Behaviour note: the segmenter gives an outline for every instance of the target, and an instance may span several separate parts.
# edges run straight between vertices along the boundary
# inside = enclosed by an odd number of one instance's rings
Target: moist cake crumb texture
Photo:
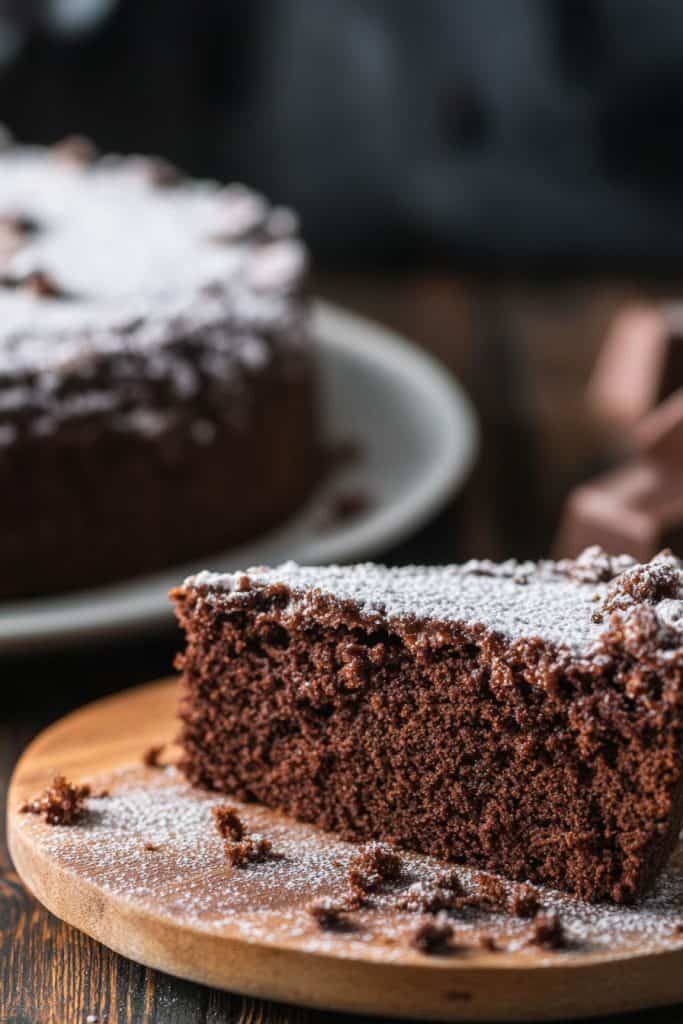
[[[561,887],[585,899],[627,902],[641,898],[662,869],[676,842],[683,812],[683,675],[681,563],[668,551],[643,566],[590,549],[575,561],[530,563],[469,562],[465,566],[388,568],[373,565],[309,568],[292,564],[225,575],[204,572],[192,577],[173,594],[188,643],[183,657],[182,768],[192,783],[272,806],[352,840],[380,840],[499,873],[517,881]],[[503,895],[492,891],[480,895],[493,906]],[[602,622],[594,614],[607,602]]]

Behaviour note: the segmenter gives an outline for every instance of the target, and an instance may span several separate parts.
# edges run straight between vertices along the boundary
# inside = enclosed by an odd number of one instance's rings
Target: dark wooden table
[[[387,562],[446,561],[470,557],[542,556],[547,553],[562,498],[569,486],[609,457],[582,406],[582,391],[600,339],[614,307],[638,290],[631,284],[606,280],[535,285],[466,278],[442,272],[398,277],[318,275],[317,292],[397,328],[440,357],[465,383],[474,399],[482,422],[483,447],[480,461],[464,493],[431,524],[399,548],[384,553]],[[123,959],[53,918],[24,890],[12,868],[0,831],[0,1024],[81,1024],[92,1014],[101,1022],[173,1024],[274,1021],[324,1023],[341,1017],[255,1001],[180,981]],[[180,635],[172,631],[146,639],[40,657],[0,661],[2,700],[0,731],[0,830],[4,823],[4,795],[13,764],[30,738],[45,725],[81,704],[118,689],[168,674]],[[618,1018],[643,1022],[679,1021],[682,1007]]]

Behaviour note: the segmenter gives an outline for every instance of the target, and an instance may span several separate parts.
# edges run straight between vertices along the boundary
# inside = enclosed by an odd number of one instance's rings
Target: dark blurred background
[[[243,179],[297,208],[316,256],[327,263],[411,263],[424,259],[488,266],[635,268],[644,272],[672,268],[683,254],[683,144],[679,127],[683,106],[683,6],[672,0],[155,0],[0,0],[0,115],[23,140],[49,142],[75,131],[91,135],[104,150],[160,152],[195,174]]]

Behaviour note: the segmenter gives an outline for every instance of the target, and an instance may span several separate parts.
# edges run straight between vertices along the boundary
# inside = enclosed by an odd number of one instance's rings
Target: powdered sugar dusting
[[[151,163],[139,158],[104,158],[83,166],[61,161],[48,149],[18,146],[3,150],[0,159],[0,216],[10,223],[30,222],[31,231],[16,230],[12,249],[3,253],[0,293],[0,426],[12,421],[22,432],[27,421],[39,421],[54,431],[61,421],[85,415],[106,417],[120,409],[118,428],[137,432],[136,410],[157,412],[176,402],[192,402],[201,384],[195,369],[204,358],[204,375],[233,382],[238,393],[242,377],[269,364],[277,345],[300,344],[302,309],[293,297],[305,268],[306,252],[294,234],[295,220],[278,218],[274,235],[266,201],[242,185],[223,190],[217,183],[184,181],[165,188],[156,183]],[[24,283],[39,273],[57,285],[57,295],[37,294]],[[235,398],[219,394],[221,406]]]
[[[259,587],[282,582],[291,590],[290,607],[304,607],[313,590],[358,604],[363,613],[388,619],[416,618],[423,621],[479,623],[512,638],[537,636],[578,653],[587,651],[606,628],[597,613],[615,580],[637,571],[646,579],[657,580],[665,567],[661,558],[641,567],[626,555],[614,560],[595,547],[573,562],[494,562],[473,560],[462,565],[389,567],[368,563],[350,566],[303,567],[291,561],[272,569],[261,568],[246,570],[252,586]],[[204,571],[189,578],[184,585],[202,590],[207,600],[235,602],[249,600],[243,586],[235,584],[244,574],[221,574]],[[678,596],[674,600],[668,590],[653,605],[662,607],[662,627],[683,634],[683,612],[681,563],[671,555],[665,569],[678,576]]]
[[[417,921],[416,914],[398,909],[405,892],[433,884],[441,866],[436,860],[402,852],[402,876],[371,896],[369,907],[350,913],[351,927],[342,931],[323,931],[305,908],[313,899],[343,900],[348,893],[347,870],[359,848],[256,805],[239,805],[239,814],[249,831],[269,838],[279,858],[241,868],[230,867],[211,810],[226,798],[193,790],[173,767],[161,770],[135,766],[95,780],[95,786],[107,786],[111,795],[89,801],[86,820],[71,827],[50,826],[31,816],[17,816],[17,824],[54,862],[122,902],[160,914],[186,927],[317,952],[382,961],[413,962],[417,956],[408,943]],[[653,893],[637,907],[593,906],[538,888],[544,910],[559,912],[570,942],[567,951],[545,953],[526,946],[530,922],[505,914],[469,909],[451,912],[455,941],[470,948],[476,956],[535,958],[618,956],[633,952],[683,948],[683,851],[679,848]],[[478,945],[481,934],[493,935],[509,953],[479,953]],[[457,867],[465,891],[477,892],[477,873]]]

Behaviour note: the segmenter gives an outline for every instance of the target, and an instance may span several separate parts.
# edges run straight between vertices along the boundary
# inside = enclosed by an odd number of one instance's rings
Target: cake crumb
[[[255,863],[264,861],[272,856],[272,843],[264,837],[255,834],[246,837],[239,841],[228,840],[225,844],[226,855],[233,866],[241,868],[251,863]]]
[[[555,950],[564,948],[568,945],[566,934],[559,914],[555,912],[537,914],[533,921],[531,933],[527,940],[527,945],[533,945],[548,950]]]
[[[478,887],[478,891],[468,896],[461,904],[489,911],[496,911],[507,910],[508,902],[506,890],[502,881],[496,877],[485,873],[480,873],[475,876],[475,881]]]
[[[165,744],[151,745],[143,754],[143,764],[149,767],[161,767],[160,760],[162,754],[165,749]]]
[[[437,873],[434,880],[437,885],[454,893],[459,894],[463,892],[461,880],[457,870],[453,868],[442,868]]]
[[[148,852],[158,852],[161,848],[159,845],[149,841],[144,843],[144,850]]]
[[[19,809],[20,813],[29,813],[42,816],[49,825],[72,825],[82,818],[85,811],[85,800],[91,793],[90,787],[86,784],[82,785],[72,785],[63,775],[58,775],[53,778],[52,784],[36,797],[24,803]]]
[[[328,897],[324,897],[310,902],[306,907],[306,912],[314,919],[321,930],[336,930],[347,929],[351,923],[346,916],[347,906]]]
[[[495,952],[500,951],[501,947],[500,945],[494,936],[488,933],[484,933],[479,936],[478,942],[481,949],[488,952]]]
[[[460,890],[454,890],[440,885],[435,882],[425,882],[419,881],[410,886],[399,902],[399,909],[413,913],[434,914],[448,910],[459,909],[462,897]]]
[[[364,845],[350,863],[348,874],[348,879],[353,893],[362,898],[368,893],[377,891],[385,882],[396,880],[401,876],[402,868],[402,861],[398,854],[389,844],[378,842],[371,842]]]
[[[232,805],[222,804],[211,809],[216,823],[216,827],[220,835],[224,839],[239,842],[244,838],[245,832],[244,825],[237,812],[236,808]]]
[[[509,899],[508,908],[511,913],[519,917],[528,918],[533,918],[541,909],[541,904],[538,892],[533,886],[528,883],[522,883],[514,887]]]
[[[410,937],[410,946],[420,952],[429,955],[443,955],[453,951],[451,941],[453,934],[453,927],[444,915],[439,914],[436,918],[430,917],[422,921],[413,932]]]

